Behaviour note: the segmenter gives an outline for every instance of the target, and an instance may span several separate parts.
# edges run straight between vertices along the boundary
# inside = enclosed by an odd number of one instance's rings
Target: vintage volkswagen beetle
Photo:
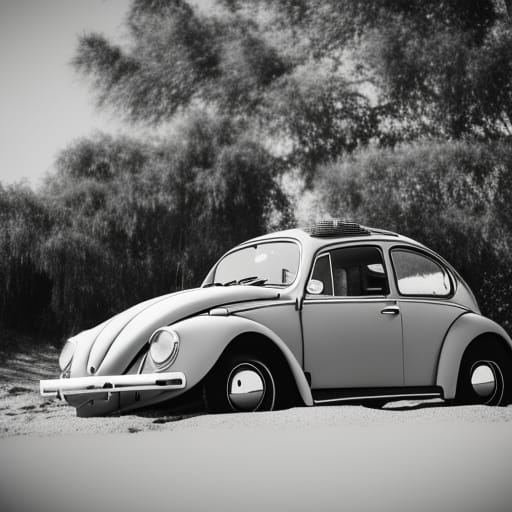
[[[61,353],[59,363],[62,373],[59,379],[41,381],[41,394],[63,396],[81,417],[115,413],[163,402],[185,402],[192,396],[202,396],[209,411],[259,411],[294,405],[372,401],[377,404],[400,398],[439,398],[460,403],[503,404],[509,401],[512,372],[512,341],[503,328],[481,314],[475,298],[463,279],[443,258],[414,240],[386,231],[335,220],[320,222],[305,230],[295,229],[269,234],[244,242],[224,255],[209,272],[200,288],[182,291],[145,301],[68,340]]]

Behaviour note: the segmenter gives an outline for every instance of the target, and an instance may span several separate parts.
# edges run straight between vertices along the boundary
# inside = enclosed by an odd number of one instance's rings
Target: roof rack
[[[331,219],[329,220],[324,220],[318,221],[305,228],[304,231],[308,233],[313,237],[348,237],[355,236],[370,235],[371,231],[367,228],[356,223],[346,221],[339,219]]]

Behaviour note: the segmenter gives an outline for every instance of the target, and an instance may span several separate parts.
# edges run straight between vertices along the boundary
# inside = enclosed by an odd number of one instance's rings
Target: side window
[[[388,283],[381,252],[378,248],[367,246],[336,249],[318,258],[311,278],[323,282],[323,295],[346,296],[362,296],[385,295],[389,293]]]
[[[331,252],[331,258],[333,271],[334,291],[334,296],[362,296],[387,295],[389,292],[388,284],[381,251],[376,247],[367,246],[336,249]]]
[[[446,270],[439,264],[430,258],[422,254],[413,251],[402,249],[392,249],[391,255],[395,272],[398,289],[400,294],[405,295],[449,296],[451,292],[451,284],[449,276]]]

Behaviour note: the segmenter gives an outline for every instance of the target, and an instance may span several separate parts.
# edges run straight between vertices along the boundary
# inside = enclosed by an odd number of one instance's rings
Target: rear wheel
[[[203,397],[208,412],[240,412],[269,411],[276,408],[277,391],[276,387],[275,374],[273,367],[270,363],[257,356],[248,354],[244,355],[227,355],[215,366],[205,380],[203,387]]]
[[[512,382],[512,359],[504,348],[496,344],[488,347],[483,343],[468,349],[462,360],[459,374],[456,397],[456,402],[462,404],[505,405],[510,402]]]

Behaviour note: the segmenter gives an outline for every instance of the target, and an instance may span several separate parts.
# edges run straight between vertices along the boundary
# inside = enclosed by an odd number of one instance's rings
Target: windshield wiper
[[[260,278],[257,276],[252,276],[248,277],[242,278],[238,280],[237,284],[241,285],[260,286],[266,283],[269,280]]]
[[[233,280],[223,283],[217,282],[209,283],[203,286],[203,288],[221,286],[226,286],[241,285],[260,286],[266,283],[269,280],[260,278],[257,276],[251,276],[249,277],[242,278],[238,280]]]

